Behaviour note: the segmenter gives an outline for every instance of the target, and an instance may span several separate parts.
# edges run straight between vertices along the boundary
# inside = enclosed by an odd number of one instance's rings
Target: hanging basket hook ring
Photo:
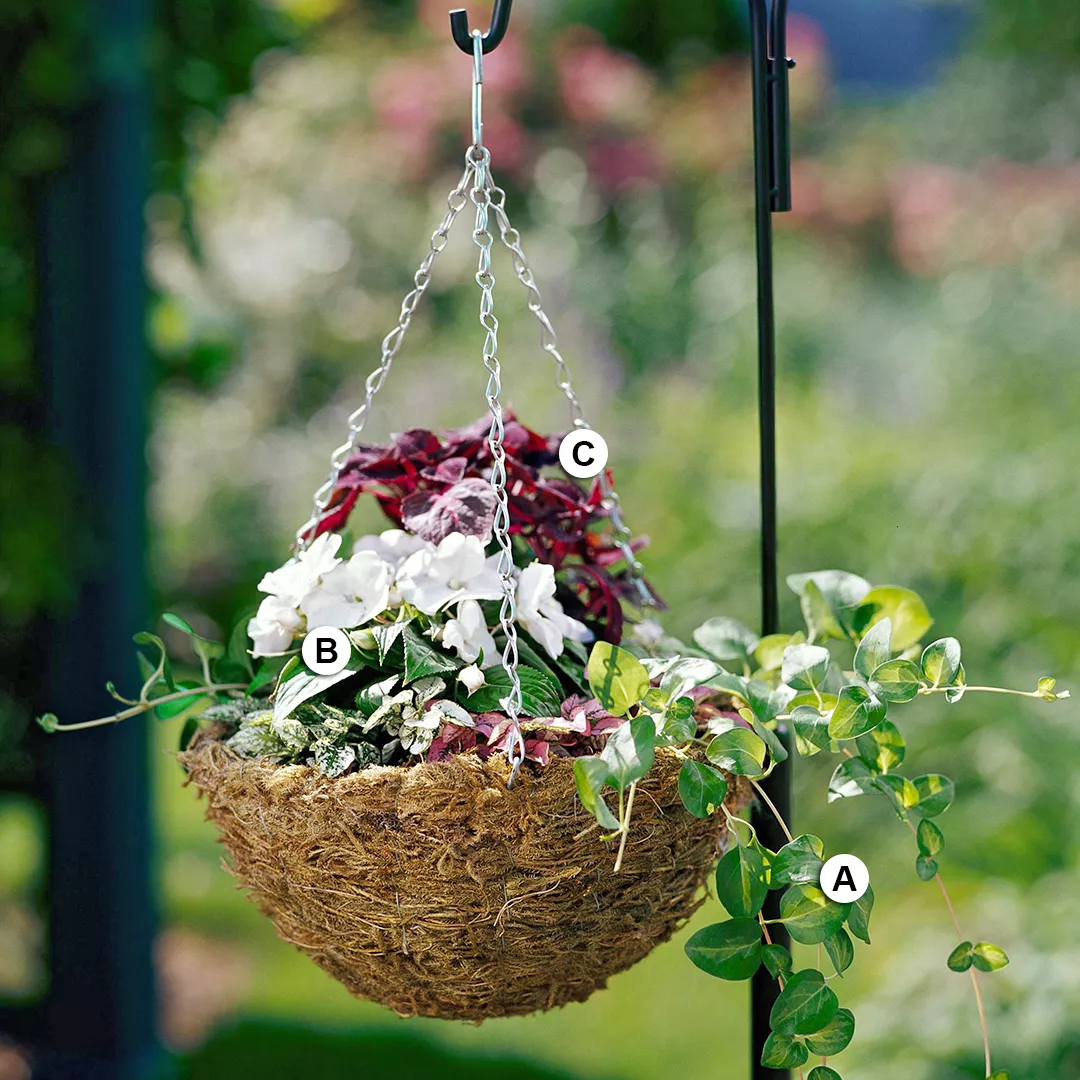
[[[487,54],[494,50],[502,41],[507,31],[511,12],[512,0],[495,0],[491,23],[487,32],[482,35],[481,42],[482,53]],[[470,55],[473,53],[473,36],[468,24],[468,12],[463,9],[457,9],[450,12],[451,31],[455,42],[462,51]]]

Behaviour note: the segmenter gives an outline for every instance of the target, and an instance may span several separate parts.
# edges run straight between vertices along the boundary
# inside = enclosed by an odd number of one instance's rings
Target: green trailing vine
[[[1008,1072],[993,1067],[980,978],[1009,964],[1001,946],[965,937],[939,867],[947,844],[939,821],[955,799],[954,783],[943,774],[904,775],[906,742],[895,718],[899,707],[922,697],[941,696],[951,706],[973,693],[1009,694],[1050,702],[1069,697],[1045,676],[1030,691],[968,684],[959,641],[949,636],[921,644],[933,621],[918,594],[837,570],[790,576],[787,582],[800,599],[805,629],[761,638],[732,618],[711,618],[684,644],[647,622],[638,624],[620,646],[598,640],[589,651],[568,640],[554,661],[522,630],[525,741],[529,759],[543,765],[554,751],[572,756],[578,795],[615,851],[615,870],[622,869],[638,785],[648,775],[661,747],[682,756],[678,790],[686,811],[702,820],[723,813],[732,842],[715,867],[715,894],[729,917],[695,932],[684,946],[690,961],[708,974],[726,980],[748,980],[763,966],[779,984],[761,1064],[796,1071],[803,1080],[840,1080],[830,1061],[851,1043],[857,1022],[832,987],[855,961],[854,937],[869,946],[874,894],[871,887],[849,903],[831,899],[820,885],[827,845],[815,834],[794,834],[760,783],[789,756],[789,740],[803,758],[826,752],[839,758],[827,785],[827,802],[870,795],[885,799],[911,837],[914,868],[919,880],[937,883],[957,937],[944,965],[970,978],[980,1024],[987,1080],[1008,1080]],[[52,713],[38,718],[45,731],[70,731],[118,722],[143,713],[185,720],[179,744],[186,747],[202,722],[214,723],[229,749],[244,756],[311,765],[330,778],[378,764],[436,761],[456,753],[496,753],[506,733],[498,711],[506,689],[499,668],[485,671],[447,650],[442,620],[404,602],[349,633],[352,651],[348,666],[332,676],[313,674],[293,649],[253,657],[247,642],[258,621],[240,622],[225,644],[204,638],[178,615],[163,620],[190,641],[199,677],[176,679],[162,638],[146,632],[135,635],[144,682],[135,699],[107,689],[125,708],[97,720],[62,725]],[[774,852],[762,844],[753,825],[724,805],[732,775],[744,778],[778,822],[788,842]],[[817,947],[815,963],[797,968],[793,952],[772,938],[778,923],[798,945]],[[778,891],[778,919],[763,915],[768,893]]]
[[[959,942],[945,961],[951,971],[969,974],[977,1007],[988,1080],[1008,1080],[1008,1072],[994,1069],[979,977],[1007,966],[1008,956],[997,944],[966,940],[939,868],[946,840],[938,821],[954,800],[954,783],[943,774],[903,775],[906,742],[894,718],[898,707],[921,697],[940,695],[952,706],[971,693],[1000,693],[1052,702],[1069,696],[1045,676],[1029,691],[968,684],[959,641],[949,636],[920,645],[933,621],[919,595],[893,585],[874,588],[864,578],[837,570],[790,576],[787,583],[799,597],[806,630],[760,638],[737,621],[716,617],[694,631],[692,646],[666,637],[653,649],[596,644],[587,667],[591,691],[607,710],[630,719],[611,735],[601,755],[577,758],[574,765],[580,797],[610,838],[619,838],[616,866],[622,862],[637,783],[649,773],[657,747],[668,746],[685,755],[678,784],[683,804],[696,817],[725,813],[733,844],[716,865],[715,894],[730,918],[699,930],[685,944],[687,956],[698,968],[722,980],[747,980],[764,966],[780,988],[760,1063],[767,1067],[799,1070],[820,1057],[804,1080],[840,1080],[828,1061],[847,1047],[855,1033],[855,1014],[842,1006],[831,984],[854,962],[853,936],[868,945],[873,888],[849,904],[830,899],[818,884],[827,853],[821,837],[793,834],[759,783],[789,756],[784,733],[789,732],[801,757],[830,753],[840,758],[827,787],[828,802],[872,794],[886,800],[914,839],[914,868],[920,880],[937,882]],[[724,808],[728,773],[745,777],[778,821],[789,842],[775,852],[763,847],[752,825]],[[798,969],[791,951],[771,939],[770,926],[782,922],[794,943],[818,947],[816,964]],[[779,920],[765,919],[763,909],[769,892],[779,891]],[[610,788],[616,796],[614,809],[604,796]]]

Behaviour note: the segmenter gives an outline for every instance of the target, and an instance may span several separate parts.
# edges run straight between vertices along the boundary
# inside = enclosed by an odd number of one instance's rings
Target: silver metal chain
[[[482,144],[481,96],[482,92],[482,39],[479,31],[474,31],[473,129],[474,143],[467,153],[467,160],[473,165],[475,182],[468,195],[477,210],[473,239],[479,250],[476,280],[480,288],[479,321],[485,332],[483,363],[488,372],[486,398],[491,417],[487,440],[492,459],[490,482],[496,505],[492,529],[499,550],[497,568],[502,588],[499,622],[505,638],[502,665],[509,682],[509,690],[500,703],[511,723],[512,744],[507,751],[512,768],[507,786],[512,786],[524,759],[525,748],[519,720],[522,704],[516,619],[516,583],[512,547],[509,534],[510,516],[506,487],[506,458],[504,446],[504,416],[501,401],[501,366],[498,357],[498,320],[494,313],[494,276],[491,266],[492,233],[489,228],[490,208],[490,153]]]
[[[348,458],[358,445],[375,396],[382,387],[411,323],[416,307],[430,284],[432,267],[437,257],[445,248],[450,230],[459,214],[469,201],[467,193],[475,180],[475,168],[467,156],[466,167],[460,180],[447,197],[447,211],[442,221],[431,237],[429,249],[413,277],[414,288],[403,299],[397,324],[382,341],[380,363],[368,376],[365,382],[365,397],[363,403],[348,417],[349,439],[332,452],[329,479],[315,492],[311,517],[298,530],[295,537],[297,550],[304,550],[312,540],[316,529],[326,511],[341,472]]]
[[[515,273],[527,293],[527,305],[541,325],[540,347],[554,359],[556,368],[556,384],[568,401],[572,425],[576,428],[589,428],[583,409],[571,382],[569,367],[559,348],[557,335],[550,319],[544,310],[541,295],[522,245],[520,232],[511,225],[505,209],[506,191],[494,184],[489,169],[487,175],[491,209],[498,225],[502,242],[510,252]],[[615,543],[626,562],[629,575],[644,608],[656,606],[656,600],[645,581],[645,568],[632,549],[633,535],[624,522],[619,497],[611,484],[606,468],[599,477],[604,507],[608,512],[612,525]]]

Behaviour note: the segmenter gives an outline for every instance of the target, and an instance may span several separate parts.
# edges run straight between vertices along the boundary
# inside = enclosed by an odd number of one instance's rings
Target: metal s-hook
[[[495,0],[492,18],[489,29],[481,38],[482,53],[487,54],[496,48],[502,41],[507,31],[511,12],[512,0]],[[450,12],[450,23],[454,41],[463,52],[472,55],[474,50],[473,35],[469,28],[467,11],[463,9],[457,9]]]

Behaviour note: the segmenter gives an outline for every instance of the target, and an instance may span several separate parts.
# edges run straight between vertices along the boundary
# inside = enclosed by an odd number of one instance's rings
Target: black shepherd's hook
[[[791,210],[788,70],[795,64],[786,57],[787,0],[773,0],[769,11],[765,0],[749,0],[751,38],[758,291],[758,362],[760,451],[762,635],[779,631],[777,553],[776,360],[772,252],[772,213]],[[752,1080],[780,1080],[791,1075],[790,1071],[765,1068],[760,1063],[761,1051],[770,1032],[770,1015],[779,991],[776,983],[762,967],[752,979]],[[791,757],[776,767],[762,786],[773,804],[787,822],[791,817]],[[783,831],[771,813],[755,807],[753,819],[761,843],[776,851],[787,841]],[[771,921],[779,919],[778,893],[772,892],[766,901],[764,916]],[[773,924],[773,943],[790,946],[790,937],[782,923]],[[778,730],[779,735],[792,751],[790,732]]]
[[[487,32],[482,35],[482,54],[488,54],[501,43],[507,30],[511,12],[512,0],[495,0],[491,23]],[[454,40],[461,50],[471,56],[474,51],[473,39],[468,23],[468,13],[463,9],[457,9],[450,12],[451,29]]]

